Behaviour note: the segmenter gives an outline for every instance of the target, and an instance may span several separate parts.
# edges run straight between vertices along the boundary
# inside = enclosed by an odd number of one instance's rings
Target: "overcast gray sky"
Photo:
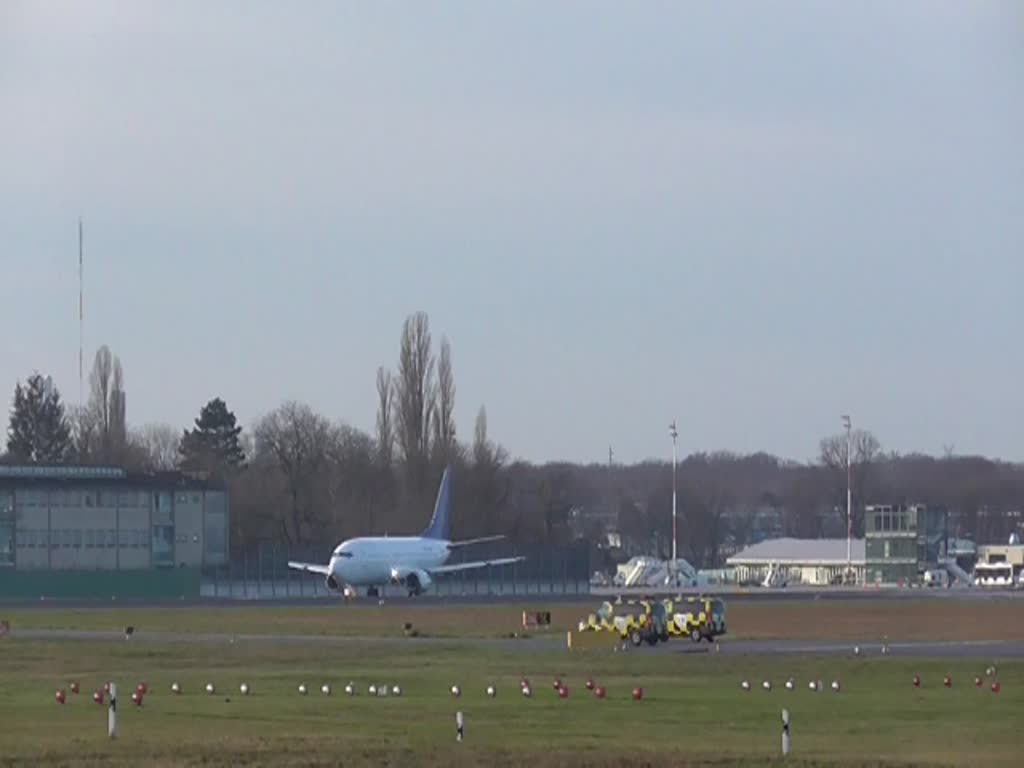
[[[373,425],[375,368],[396,363],[402,319],[421,308],[453,343],[459,434],[468,437],[479,404],[487,405],[492,434],[520,458],[606,460],[609,443],[621,462],[670,455],[668,421],[678,418],[681,450],[764,450],[807,459],[846,411],[893,450],[972,452],[1024,460],[1024,299],[1024,6],[1019,2],[478,2],[4,2],[0,11],[0,391],[37,369],[52,374],[70,402],[77,402],[77,217],[86,221],[86,357],[106,342],[126,366],[129,421],[187,424],[210,396],[223,395],[245,424],[291,397],[367,430]]]

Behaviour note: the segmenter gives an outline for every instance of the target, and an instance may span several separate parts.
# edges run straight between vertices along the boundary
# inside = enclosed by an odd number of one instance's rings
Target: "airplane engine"
[[[432,580],[427,572],[419,569],[393,569],[391,581],[395,584],[402,584],[408,588],[410,596],[421,594],[431,586]]]
[[[325,584],[328,589],[332,591],[340,591],[341,586],[334,574],[332,573],[327,576],[325,580]]]

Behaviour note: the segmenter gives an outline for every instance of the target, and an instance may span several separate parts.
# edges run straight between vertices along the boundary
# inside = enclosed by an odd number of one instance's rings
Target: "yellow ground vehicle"
[[[580,631],[608,631],[617,633],[622,640],[631,642],[636,647],[645,642],[651,645],[668,640],[670,636],[669,627],[669,613],[663,601],[641,600],[625,603],[629,608],[616,614],[614,605],[609,602],[603,603],[597,614],[591,614],[586,621],[580,623]]]
[[[701,596],[674,601],[668,600],[664,601],[671,620],[669,622],[669,634],[677,637],[688,636],[695,644],[705,639],[710,643],[715,637],[726,634],[725,609],[724,602],[719,598]]]

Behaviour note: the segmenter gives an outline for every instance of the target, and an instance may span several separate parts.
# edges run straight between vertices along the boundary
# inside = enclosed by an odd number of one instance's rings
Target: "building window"
[[[95,532],[92,528],[85,531],[85,547],[88,549],[94,548],[95,542]]]
[[[874,531],[878,532],[882,530],[882,518],[881,514],[875,514],[874,519]]]
[[[107,529],[107,544],[108,548],[117,548],[117,531],[114,529]]]
[[[161,565],[173,565],[174,555],[174,546],[175,536],[173,526],[154,526],[153,530],[152,545],[153,558],[154,564]]]
[[[82,546],[82,532],[80,529],[73,532],[73,547],[79,550]]]
[[[84,493],[85,506],[89,508],[93,507],[93,499],[92,494],[88,493]]]

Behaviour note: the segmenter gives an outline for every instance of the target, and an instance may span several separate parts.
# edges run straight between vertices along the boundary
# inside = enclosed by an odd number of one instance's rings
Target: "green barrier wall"
[[[0,571],[0,598],[90,598],[95,599],[126,598],[199,598],[201,577],[199,569],[178,568],[162,570],[89,571],[38,571],[22,570]]]

